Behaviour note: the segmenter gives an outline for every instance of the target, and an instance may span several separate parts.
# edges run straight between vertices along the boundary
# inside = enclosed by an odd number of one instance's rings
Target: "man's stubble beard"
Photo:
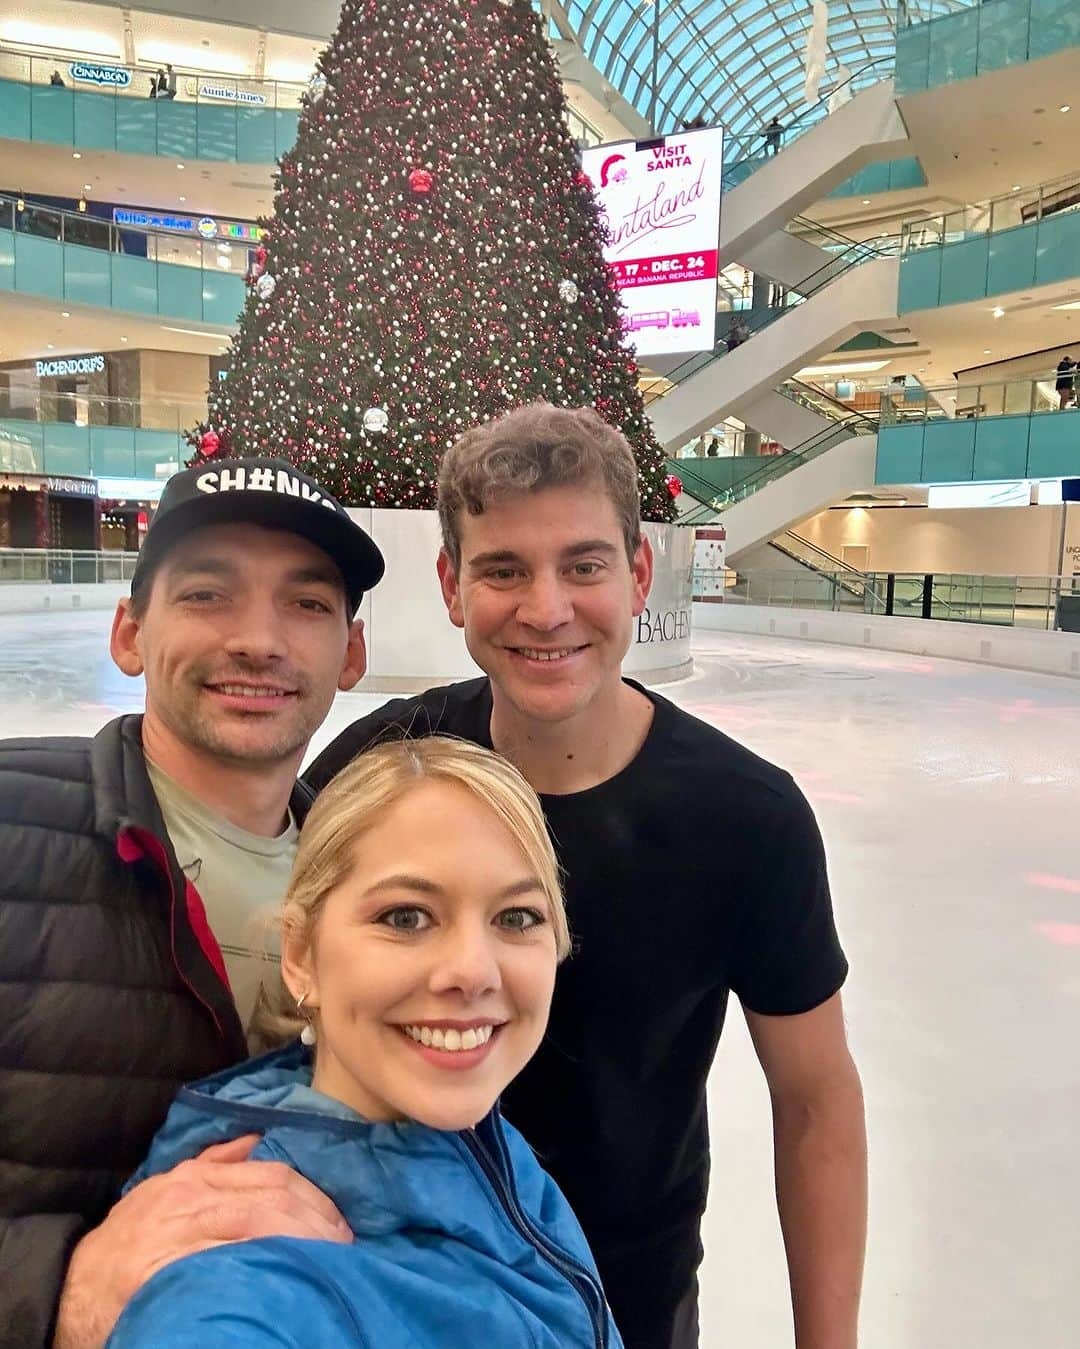
[[[246,723],[257,724],[266,714],[228,713],[239,731],[235,739],[213,719],[199,718],[200,693],[206,693],[200,681],[198,691],[185,698],[180,706],[171,708],[165,720],[175,736],[191,748],[227,764],[271,767],[304,751],[323,718],[313,719],[310,709],[301,714],[298,722],[278,726],[276,739],[247,745],[241,728]],[[306,689],[301,687],[297,695],[298,702],[306,700]]]

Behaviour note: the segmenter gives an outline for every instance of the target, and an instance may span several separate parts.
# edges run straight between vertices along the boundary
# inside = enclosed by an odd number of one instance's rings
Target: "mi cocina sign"
[[[594,188],[608,234],[604,252],[623,302],[625,339],[642,355],[679,354],[713,348],[717,292],[719,227],[724,129],[709,128],[644,142],[620,142],[583,151],[582,165]]]

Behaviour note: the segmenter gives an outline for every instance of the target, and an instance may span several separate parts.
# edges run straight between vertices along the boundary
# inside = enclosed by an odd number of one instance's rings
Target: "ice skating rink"
[[[853,967],[845,996],[852,1044],[864,1079],[869,1115],[872,1208],[861,1344],[870,1349],[1076,1349],[1080,1334],[1080,682],[935,660],[769,639],[705,634],[696,642],[697,675],[661,692],[793,772],[817,811],[828,850],[840,930]],[[711,1083],[713,1170],[702,1293],[704,1349],[786,1349],[792,1342],[783,1256],[773,1201],[768,1097],[735,1004]],[[141,687],[114,670],[106,651],[109,614],[87,613],[0,617],[0,735],[91,733],[115,713],[140,709]],[[317,746],[385,698],[356,692],[339,698]],[[657,896],[656,923],[680,923],[676,898]],[[717,892],[725,885],[725,857],[714,857]]]

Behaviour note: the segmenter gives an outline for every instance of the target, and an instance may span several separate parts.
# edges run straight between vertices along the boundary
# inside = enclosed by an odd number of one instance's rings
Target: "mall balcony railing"
[[[904,223],[901,239],[901,253],[905,255],[923,248],[938,247],[1000,232],[1080,209],[1080,170],[1039,185],[1015,188],[1009,193],[982,202],[966,205],[952,212]]]
[[[82,551],[0,548],[0,584],[50,583],[55,584],[94,584],[131,581],[139,554],[117,550],[97,551]]]
[[[205,418],[206,402],[183,403],[149,398],[141,401],[87,394],[36,393],[0,388],[0,473],[127,479],[159,483],[193,453],[184,433]]]
[[[1029,416],[1061,411],[1075,406],[1080,386],[1072,371],[1060,375],[1056,368],[1010,380],[1001,377],[985,381],[929,387],[907,387],[901,392],[882,391],[880,419],[882,427],[919,422],[975,419],[1008,416]]]
[[[256,244],[244,241],[206,240],[168,231],[118,224],[88,212],[73,211],[38,203],[29,198],[0,194],[0,229],[64,244],[72,244],[159,262],[242,276],[249,270]]]
[[[0,385],[0,421],[36,424],[51,424],[80,428],[136,428],[158,430],[180,434],[206,419],[207,399],[178,400],[164,397],[126,398],[94,393],[51,392],[40,387],[30,391]]]
[[[166,67],[153,63],[126,64],[120,57],[0,43],[0,79],[33,85],[47,96],[57,97],[66,92],[92,93],[122,99],[150,100],[150,84]],[[218,108],[230,103],[238,108],[299,109],[308,85],[294,82],[250,79],[213,70],[174,66],[175,94],[156,92],[156,101],[201,104]],[[56,76],[64,83],[56,84]]]
[[[857,579],[845,572],[800,573],[790,570],[739,572],[694,571],[694,598],[732,603],[1007,626],[1046,631],[1067,626],[1070,631],[1080,604],[1080,576],[1006,576],[967,574],[930,574],[867,572]]]
[[[972,4],[909,26],[899,25],[896,40],[896,91],[899,98],[1041,58],[1080,45],[1080,32],[1074,0],[994,0],[983,4]]]

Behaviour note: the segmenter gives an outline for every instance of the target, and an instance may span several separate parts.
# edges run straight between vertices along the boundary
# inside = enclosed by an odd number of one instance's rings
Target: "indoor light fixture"
[[[61,317],[65,319],[70,318],[70,311],[61,311]]]
[[[1059,112],[1064,114],[1071,111],[1071,105],[1066,104],[1060,107]]]
[[[120,341],[125,343],[129,340],[127,336],[123,334],[120,338]]]
[[[993,309],[992,313],[994,318],[999,319],[1005,316],[1005,309],[999,306]]]
[[[1021,190],[1021,185],[1013,185],[1011,191],[1016,192]]]
[[[1059,311],[1080,310],[1080,301],[1077,301],[1054,306],[1053,309]]]

